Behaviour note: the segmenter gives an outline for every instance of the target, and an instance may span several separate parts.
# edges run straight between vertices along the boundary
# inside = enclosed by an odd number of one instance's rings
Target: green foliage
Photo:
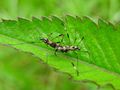
[[[71,0],[38,0],[1,0],[0,5],[0,18],[7,18],[11,19],[18,17],[18,16],[21,17],[31,18],[32,16],[36,16],[36,17],[53,15],[62,16],[68,14],[72,15],[85,16],[90,16],[94,18],[101,17],[109,20],[116,21],[120,21],[120,9],[119,11],[120,4],[119,6],[120,1],[118,0],[73,0],[75,1]],[[28,3],[29,1],[29,5]]]
[[[93,84],[90,84],[86,85],[79,82],[73,82],[72,80],[68,80],[68,78],[69,76],[62,73],[59,73],[47,66],[47,64],[43,63],[40,62],[38,58],[36,58],[30,54],[28,53],[21,52],[10,47],[2,46],[1,44],[0,48],[1,52],[0,53],[0,90],[37,90],[57,90],[74,90],[72,89],[79,90],[83,90],[81,89],[90,90],[96,90],[97,87]]]
[[[38,18],[33,18],[32,21],[20,18],[19,17],[17,21],[9,20],[2,20],[4,21],[0,23],[0,42],[4,44],[10,45],[22,51],[31,53],[38,57],[48,64],[49,64],[49,66],[53,67],[60,71],[65,72],[71,75],[75,80],[90,81],[94,82],[98,84],[103,85],[109,83],[116,87],[115,88],[119,89],[120,82],[119,75],[120,72],[119,67],[120,69],[119,61],[120,49],[119,51],[120,42],[119,35],[120,37],[119,25],[115,30],[115,27],[109,23],[105,22],[101,19],[98,21],[98,25],[96,25],[93,21],[86,17],[85,17],[81,19],[78,17],[75,18],[71,16],[66,16],[63,21],[56,17],[51,17],[50,19],[43,17],[42,20],[36,19]],[[68,53],[64,53],[58,52],[56,57],[54,53],[54,49],[50,48],[52,47],[47,47],[44,43],[40,41],[40,38],[47,37],[49,33],[53,33],[52,37],[55,37],[62,33],[63,34],[65,35],[63,42],[64,44],[62,45],[77,45],[81,37],[84,36],[84,40],[80,46],[82,50],[77,52],[78,56],[78,67],[77,69],[79,70],[80,74],[79,76],[76,75],[76,71],[71,64],[72,61],[76,66],[77,60],[77,55],[72,52]],[[66,33],[68,33],[70,37],[70,43],[68,38],[67,37]],[[90,53],[80,52],[84,51],[86,50]],[[74,43],[75,38],[77,38],[76,43]],[[53,41],[57,41],[61,39],[56,39]],[[39,42],[37,43],[30,43],[32,42]]]

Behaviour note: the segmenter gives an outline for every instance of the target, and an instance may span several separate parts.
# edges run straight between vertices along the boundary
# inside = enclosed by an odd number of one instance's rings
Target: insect
[[[53,42],[47,38],[43,38],[39,39],[41,40],[46,44],[54,48],[55,48],[55,55],[57,51],[62,51],[60,52],[66,53],[70,51],[74,51],[79,50],[81,49],[77,46],[68,46],[70,45],[64,46],[60,45],[59,43]],[[84,38],[83,36],[81,40],[85,39]]]
[[[62,51],[60,52],[66,53],[70,51],[76,51],[81,49],[77,46],[72,46],[68,45],[64,46],[58,43],[61,43],[59,42],[54,42],[50,40],[47,38],[43,38],[39,39],[43,41],[41,42],[43,42],[51,47],[55,49],[55,56],[57,51]],[[77,77],[79,74],[79,72],[73,62],[71,62],[72,66],[73,66],[77,73]],[[80,41],[81,41],[85,38],[83,36]],[[77,58],[77,67],[78,65],[78,56]],[[63,34],[58,35],[61,36],[63,36]],[[73,53],[78,54],[76,52]],[[61,41],[62,41],[62,40],[61,39]]]

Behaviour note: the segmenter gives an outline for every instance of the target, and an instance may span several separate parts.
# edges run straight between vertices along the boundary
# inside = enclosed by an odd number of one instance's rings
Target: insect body
[[[55,55],[57,51],[66,52],[66,53],[70,51],[74,51],[79,50],[81,49],[77,46],[63,46],[55,42],[50,41],[48,38],[42,38],[41,40],[46,44],[54,48],[55,48]]]

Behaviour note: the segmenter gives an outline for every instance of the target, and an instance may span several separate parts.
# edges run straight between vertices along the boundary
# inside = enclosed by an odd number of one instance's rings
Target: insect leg
[[[75,29],[75,35],[74,33],[75,36],[74,43],[76,43],[77,37],[77,33]]]
[[[61,44],[63,42],[64,34],[61,34],[58,36],[63,38],[58,42],[56,42]]]
[[[72,65],[75,70],[76,70],[77,76],[79,76],[79,72],[73,62],[71,62]]]
[[[62,35],[62,38],[60,42],[60,43],[63,42],[64,35],[62,33],[61,37]]]
[[[76,56],[77,60],[77,62],[76,66],[73,64],[72,64],[77,73],[77,76],[79,76],[78,65],[78,54],[74,51],[72,51],[76,54],[77,58]]]
[[[49,33],[51,34],[48,34],[48,39],[50,39],[53,33]]]
[[[89,57],[90,55],[91,54],[87,51],[84,51],[80,50],[80,52],[83,52],[88,53]],[[84,40],[84,38],[83,36],[77,46],[80,44],[81,44],[82,40]]]
[[[70,43],[70,38],[68,33],[67,32],[67,36],[69,40],[69,45]]]
[[[54,53],[57,57],[57,53],[58,49],[56,49]]]
[[[78,43],[77,46],[81,44],[81,43],[84,39],[84,37],[82,37]]]
[[[77,60],[77,69],[78,67],[78,54],[74,51],[72,51],[76,54],[77,58],[76,56]]]

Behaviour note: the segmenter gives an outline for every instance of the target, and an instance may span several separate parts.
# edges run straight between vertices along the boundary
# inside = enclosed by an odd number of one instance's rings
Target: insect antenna
[[[74,54],[75,53],[77,57],[75,58],[77,58],[76,65],[76,67],[73,62],[72,64],[74,69],[76,70],[77,76],[79,76],[78,65],[78,52],[77,54],[74,50]]]
[[[77,33],[75,29],[75,35],[74,33],[75,37],[74,42],[75,44],[77,40]]]

